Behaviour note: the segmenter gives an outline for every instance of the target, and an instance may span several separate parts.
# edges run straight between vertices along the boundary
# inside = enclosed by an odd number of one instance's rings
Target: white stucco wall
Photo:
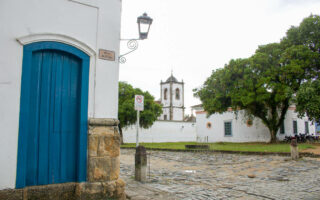
[[[175,108],[174,106],[173,111],[173,120],[182,121],[183,119],[183,108]]]
[[[207,118],[205,112],[198,111],[196,116],[197,132],[197,140],[203,142],[207,140],[210,142],[267,142],[270,140],[270,136],[269,131],[264,124],[260,121],[262,120],[255,118],[251,127],[247,126],[246,121],[241,113],[239,113],[237,120],[233,112],[226,112],[222,114],[214,114]],[[304,123],[308,120],[307,116],[301,119],[297,118],[297,114],[292,109],[287,111],[286,117],[284,122],[285,130],[285,134],[278,134],[278,137],[281,141],[285,136],[293,133],[293,120],[297,120],[298,124],[298,133],[305,133],[305,127]],[[224,136],[224,121],[232,121],[232,136]],[[315,131],[315,126],[309,121],[309,133],[314,135]],[[207,128],[207,123],[211,123],[211,128]]]
[[[156,143],[161,142],[179,142],[196,141],[196,124],[191,122],[186,122],[164,121],[155,121],[153,126],[148,129],[141,129],[140,127],[139,134],[140,135],[139,140],[141,142],[152,142]],[[125,143],[136,143],[136,126],[131,126],[123,129],[123,138]]]
[[[117,118],[118,90],[118,63],[120,31],[121,0],[30,0],[26,1],[16,0],[1,0],[0,3],[0,72],[0,134],[1,138],[0,143],[0,189],[15,188],[18,141],[20,95],[23,45],[26,44],[39,41],[58,41],[72,45],[86,52],[90,57],[89,98],[89,107],[88,116],[99,118]],[[115,61],[109,61],[98,59],[98,49],[104,49],[114,51],[116,59]]]
[[[309,132],[310,134],[314,134],[316,133],[316,129],[315,124],[308,120],[308,117],[306,117],[298,118],[297,114],[294,109],[295,108],[290,108],[292,109],[288,110],[286,115],[285,122],[285,135],[294,135],[293,132],[293,121],[296,120],[297,122],[298,133],[305,133],[305,122],[308,121],[309,126]]]
[[[166,120],[169,120],[170,116],[170,108],[163,108],[162,111],[163,111],[159,118],[159,120],[165,120],[164,117],[166,114],[167,118]]]

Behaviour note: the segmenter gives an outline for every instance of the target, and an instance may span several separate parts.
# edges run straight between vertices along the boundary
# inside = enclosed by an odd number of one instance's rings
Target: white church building
[[[163,112],[161,116],[160,115],[159,120],[166,120],[183,121],[184,117],[184,113],[185,109],[184,104],[184,84],[183,79],[180,83],[171,73],[171,76],[164,82],[163,83],[161,79],[160,88],[161,93],[160,102],[163,107]]]

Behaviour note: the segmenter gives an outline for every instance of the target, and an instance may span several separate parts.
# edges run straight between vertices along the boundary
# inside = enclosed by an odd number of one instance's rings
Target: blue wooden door
[[[45,42],[36,44],[38,47],[25,52],[23,66],[21,93],[19,143],[17,174],[17,188],[26,186],[79,181],[85,181],[86,171],[86,142],[87,104],[88,88],[88,56],[73,47],[60,43]],[[74,50],[82,55],[74,54]]]

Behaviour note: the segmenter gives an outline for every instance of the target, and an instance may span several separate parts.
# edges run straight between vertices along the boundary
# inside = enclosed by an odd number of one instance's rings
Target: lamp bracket
[[[121,55],[119,55],[118,59],[119,63],[123,64],[127,61],[126,60],[125,56],[131,53],[136,50],[137,50],[138,46],[138,40],[141,40],[139,39],[122,39],[119,41],[128,41],[127,43],[127,47],[129,50],[129,51]]]

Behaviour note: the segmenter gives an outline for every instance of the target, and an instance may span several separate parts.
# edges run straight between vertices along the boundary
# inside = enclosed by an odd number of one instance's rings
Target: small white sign
[[[144,109],[144,96],[140,95],[135,95],[135,110],[139,111],[143,111]]]

